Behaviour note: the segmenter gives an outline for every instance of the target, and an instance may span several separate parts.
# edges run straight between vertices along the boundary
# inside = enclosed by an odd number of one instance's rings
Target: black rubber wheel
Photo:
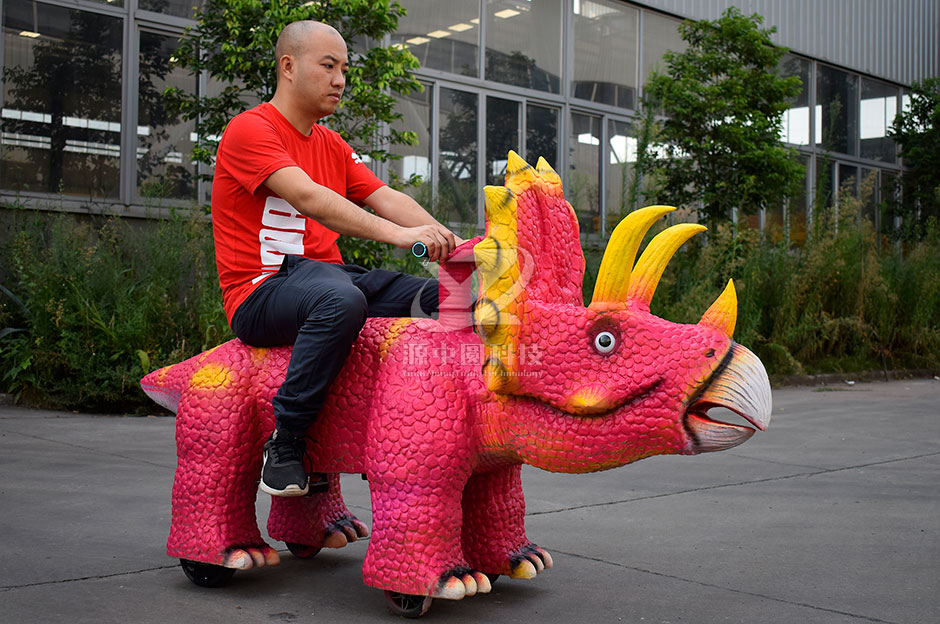
[[[500,578],[500,574],[496,573],[487,573],[486,575],[489,580],[491,584],[491,586],[495,586],[496,582]]]
[[[393,614],[407,618],[417,618],[422,616],[430,609],[433,599],[429,596],[422,596],[398,593],[386,590],[385,595],[387,608]]]
[[[209,588],[216,588],[226,586],[234,575],[237,569],[183,559],[180,559],[180,563],[183,570],[187,577],[197,586]]]
[[[317,555],[321,549],[316,547],[298,543],[286,542],[285,544],[290,552],[296,557],[302,559],[310,559]]]

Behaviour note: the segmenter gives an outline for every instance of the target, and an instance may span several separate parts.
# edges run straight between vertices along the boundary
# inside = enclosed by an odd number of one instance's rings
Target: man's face
[[[309,39],[304,50],[299,53],[295,59],[294,90],[303,106],[309,109],[320,119],[334,113],[345,88],[345,76],[348,69],[348,60],[346,44],[338,33],[317,33]]]

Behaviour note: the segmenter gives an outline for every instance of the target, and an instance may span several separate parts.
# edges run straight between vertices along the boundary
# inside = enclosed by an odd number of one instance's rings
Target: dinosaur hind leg
[[[267,526],[269,535],[276,540],[318,548],[340,548],[370,534],[367,526],[355,517],[347,508],[341,495],[339,474],[329,474],[329,491],[305,497],[273,497]]]
[[[221,388],[213,391],[191,391],[182,397],[177,415],[176,437],[178,461],[172,494],[172,521],[166,552],[172,557],[242,569],[276,564],[280,561],[277,552],[264,542],[257,525],[254,506],[260,469],[263,436],[251,407],[242,403],[238,407],[224,408],[233,403],[220,400]]]

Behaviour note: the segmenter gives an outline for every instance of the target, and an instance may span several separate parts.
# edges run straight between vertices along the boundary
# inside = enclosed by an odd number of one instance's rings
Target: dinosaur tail
[[[192,367],[188,360],[183,362],[162,368],[151,372],[141,379],[140,383],[145,394],[162,407],[176,413],[184,388],[190,376]]]

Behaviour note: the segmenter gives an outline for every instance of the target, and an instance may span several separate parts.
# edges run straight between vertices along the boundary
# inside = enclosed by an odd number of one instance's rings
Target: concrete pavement
[[[559,475],[524,469],[528,537],[553,553],[555,568],[530,581],[499,580],[492,593],[454,602],[436,600],[425,621],[450,622],[835,623],[932,623],[940,620],[940,380],[914,380],[811,388],[787,388],[775,391],[771,429],[732,451],[692,457],[656,457],[612,471],[589,475]],[[385,612],[382,592],[362,585],[360,568],[367,543],[362,541],[303,562],[283,550],[280,567],[238,573],[228,587],[209,591],[192,585],[164,551],[170,516],[170,492],[175,464],[173,419],[82,415],[0,406],[0,623],[94,623],[389,622],[397,619]],[[366,522],[370,518],[367,485],[354,475],[342,482],[350,509]],[[258,497],[259,522],[263,528],[269,497]]]

